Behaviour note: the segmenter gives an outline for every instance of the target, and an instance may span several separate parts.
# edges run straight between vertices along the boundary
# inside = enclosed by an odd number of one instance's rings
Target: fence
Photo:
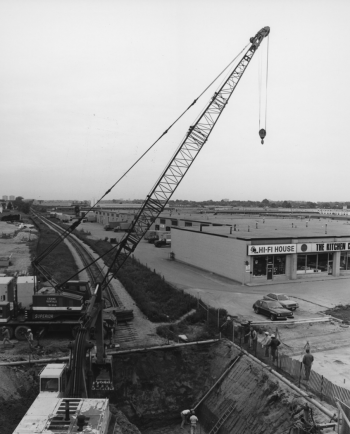
[[[213,328],[216,328],[218,332],[244,349],[280,373],[283,374],[290,380],[298,386],[302,385],[307,389],[319,397],[323,401],[337,408],[337,401],[350,402],[350,390],[344,388],[336,385],[323,376],[312,370],[307,381],[305,378],[305,371],[302,362],[294,359],[283,353],[281,348],[277,349],[275,360],[271,357],[270,349],[267,353],[265,348],[258,342],[255,346],[250,348],[248,339],[249,323],[238,325],[232,321],[237,317],[227,316],[226,310],[211,308],[198,298],[197,305],[197,312],[205,313],[207,323]]]
[[[306,380],[304,367],[301,361],[293,359],[284,353],[281,349],[277,349],[274,361],[269,350],[266,354],[266,348],[259,342],[254,346],[249,347],[249,343],[247,335],[250,328],[246,325],[235,328],[234,335],[234,342],[266,364],[271,366],[279,373],[285,374],[298,386],[302,385],[316,395],[322,400],[336,407],[338,399],[344,402],[350,401],[350,390],[341,387],[336,385],[323,376],[312,370],[308,379]],[[228,334],[232,336],[231,330]]]

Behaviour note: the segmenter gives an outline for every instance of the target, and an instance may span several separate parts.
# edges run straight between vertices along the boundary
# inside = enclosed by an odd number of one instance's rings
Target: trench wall
[[[228,341],[222,340],[216,343],[205,345],[184,347],[166,350],[158,350],[117,356],[114,360],[114,381],[115,391],[110,394],[109,398],[141,431],[152,432],[157,428],[177,424],[178,428],[181,421],[180,412],[184,409],[194,407],[216,382],[222,374],[239,355],[240,350]],[[209,432],[232,404],[234,409],[220,429],[220,434],[280,434],[288,432],[293,422],[290,411],[303,406],[305,402],[296,392],[280,381],[266,369],[245,355],[241,355],[236,363],[225,377],[213,389],[197,409],[202,434]],[[315,409],[314,416],[317,422],[329,422],[328,417]]]
[[[193,407],[215,382],[230,363],[238,355],[238,351],[229,344],[222,341],[213,344],[184,347],[166,350],[159,350],[114,357],[113,367],[114,383],[115,390],[109,394],[110,401],[127,416],[131,422],[142,428],[161,426],[172,421],[176,422],[180,421],[180,413],[183,409]]]

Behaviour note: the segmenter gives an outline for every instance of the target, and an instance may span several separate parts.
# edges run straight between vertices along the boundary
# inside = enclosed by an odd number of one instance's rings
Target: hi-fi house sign
[[[259,255],[263,255],[286,254],[292,254],[297,252],[297,244],[278,244],[276,245],[248,245],[248,253],[246,253],[250,256]]]

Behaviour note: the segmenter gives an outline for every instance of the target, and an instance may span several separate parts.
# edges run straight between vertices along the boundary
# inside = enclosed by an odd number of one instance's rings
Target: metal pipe
[[[48,359],[29,360],[14,362],[2,362],[1,361],[0,366],[15,366],[29,364],[35,364],[50,363],[54,363],[60,361],[68,361],[69,359],[68,355],[63,357],[52,359],[54,358]]]
[[[341,413],[349,428],[350,428],[350,422],[348,418],[343,409],[339,403],[339,402],[336,402],[336,404]],[[340,400],[336,398],[335,398],[338,401]]]
[[[179,347],[195,345],[207,344],[214,343],[219,341],[219,339],[211,339],[213,340],[200,341],[185,343],[175,343],[173,344],[160,346],[146,347],[135,349],[129,350],[125,350],[113,352],[109,352],[108,354],[113,355],[126,354],[145,351],[156,350],[161,349],[159,350],[166,349],[177,348]]]
[[[328,322],[333,319],[329,317],[325,317],[327,318],[315,318],[296,320],[288,321],[284,321],[278,324],[282,325],[299,324],[311,323],[324,322]],[[251,322],[251,325],[257,325],[272,324],[276,324],[276,321],[269,321],[265,320],[267,321],[257,321]]]
[[[193,408],[196,409],[202,402],[210,393],[221,380],[224,376],[226,376],[229,371],[234,367],[237,361],[241,359],[242,354],[239,354],[232,364],[229,366],[219,378],[209,390],[201,399]]]

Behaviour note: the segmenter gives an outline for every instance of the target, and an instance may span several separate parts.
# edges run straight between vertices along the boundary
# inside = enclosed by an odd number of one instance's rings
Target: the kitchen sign
[[[350,249],[350,242],[346,241],[348,242],[338,242],[316,243],[310,243],[298,244],[297,247],[297,252],[299,253],[318,252],[326,252],[345,251],[349,251]]]
[[[249,256],[260,255],[267,255],[288,254],[292,254],[297,252],[297,245],[295,244],[279,244],[277,245],[248,245],[248,254]]]

